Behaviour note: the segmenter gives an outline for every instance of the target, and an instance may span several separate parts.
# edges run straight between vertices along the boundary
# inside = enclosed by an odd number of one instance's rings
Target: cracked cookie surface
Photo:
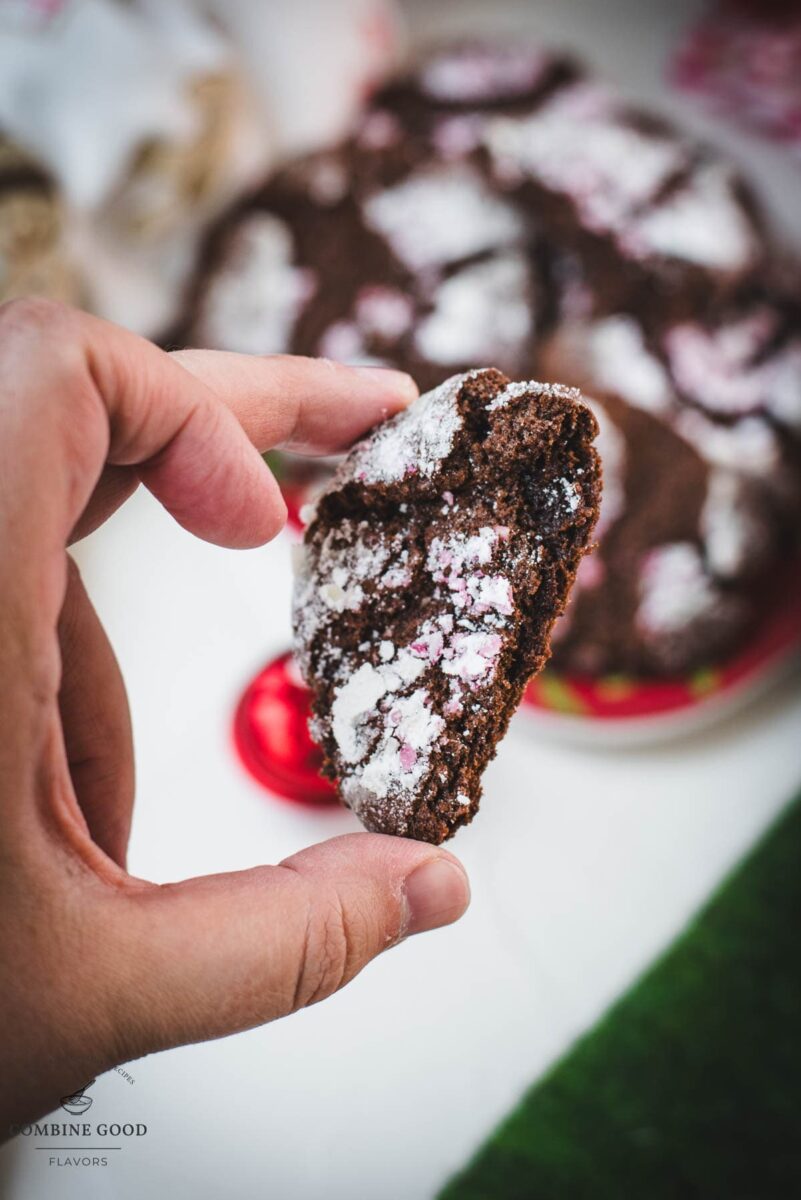
[[[325,773],[337,781],[342,798],[369,829],[440,843],[473,818],[479,803],[482,774],[521,697],[526,682],[546,661],[551,625],[562,610],[582,554],[588,549],[600,496],[600,468],[592,443],[597,424],[575,389],[529,382],[512,383],[497,370],[487,369],[454,376],[375,431],[353,449],[320,499],[306,533],[294,600],[296,649],[302,672],[313,693],[313,734],[325,752]]]

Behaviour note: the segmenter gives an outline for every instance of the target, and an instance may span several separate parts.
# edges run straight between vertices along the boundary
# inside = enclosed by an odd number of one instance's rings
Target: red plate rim
[[[788,568],[776,590],[778,600],[764,618],[747,645],[726,663],[701,668],[682,678],[643,680],[618,674],[597,678],[563,674],[547,668],[527,686],[522,706],[542,713],[557,714],[572,722],[590,724],[613,721],[632,724],[645,719],[688,713],[716,700],[723,700],[754,686],[771,675],[801,647],[801,562],[801,558]]]

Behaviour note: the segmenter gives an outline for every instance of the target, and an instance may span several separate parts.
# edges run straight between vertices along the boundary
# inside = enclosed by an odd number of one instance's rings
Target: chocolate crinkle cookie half
[[[563,610],[582,555],[590,548],[601,491],[600,464],[592,444],[598,425],[576,389],[533,382],[512,382],[494,368],[454,376],[356,444],[321,497],[305,533],[294,599],[295,653],[312,694],[312,734],[324,752],[324,773],[337,782],[343,800],[370,830],[441,843],[476,814],[482,776],[530,678],[546,663],[552,624]]]

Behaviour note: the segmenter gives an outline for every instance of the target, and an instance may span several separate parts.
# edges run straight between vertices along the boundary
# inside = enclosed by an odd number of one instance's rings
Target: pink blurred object
[[[792,154],[801,160],[801,11],[797,3],[740,1],[720,3],[689,32],[675,56],[671,69],[671,81],[683,90],[700,96],[712,110],[785,144]]]

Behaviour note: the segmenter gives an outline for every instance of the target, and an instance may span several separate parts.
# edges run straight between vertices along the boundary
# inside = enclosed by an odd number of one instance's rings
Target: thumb
[[[344,986],[375,956],[408,935],[449,924],[461,916],[469,904],[469,885],[463,868],[450,853],[424,843],[367,833],[342,836],[303,851],[276,866],[195,879],[129,895],[122,925],[124,978],[115,972],[116,1011],[112,1022],[126,1060],[165,1047],[222,1036],[267,1022],[322,999]]]

